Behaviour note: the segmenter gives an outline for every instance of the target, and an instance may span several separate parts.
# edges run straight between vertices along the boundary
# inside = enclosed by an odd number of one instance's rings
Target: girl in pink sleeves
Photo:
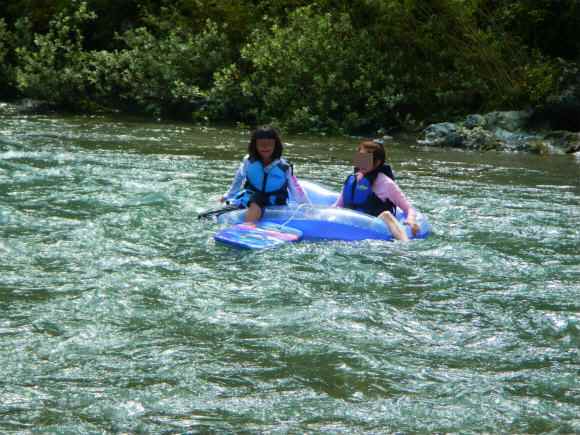
[[[383,145],[372,140],[364,140],[358,145],[355,160],[355,171],[346,180],[335,206],[347,208],[363,212],[381,218],[388,227],[395,239],[405,241],[409,240],[405,230],[395,217],[397,206],[405,212],[406,218],[404,225],[410,226],[413,235],[417,234],[420,228],[416,221],[416,212],[407,198],[396,183],[390,166],[385,163],[385,153]]]

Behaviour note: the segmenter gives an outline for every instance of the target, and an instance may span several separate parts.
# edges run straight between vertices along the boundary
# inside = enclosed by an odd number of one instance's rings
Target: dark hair
[[[367,152],[372,152],[373,156],[373,161],[375,162],[380,161],[382,165],[386,162],[386,157],[384,147],[382,143],[375,141],[371,139],[365,139],[359,143],[358,148],[359,152],[362,148]]]
[[[275,146],[272,157],[274,161],[275,160],[281,158],[283,150],[283,145],[277,130],[270,126],[262,126],[253,131],[251,135],[250,141],[248,147],[248,153],[251,160],[259,160],[261,159],[257,149],[256,143],[258,139],[275,139]]]

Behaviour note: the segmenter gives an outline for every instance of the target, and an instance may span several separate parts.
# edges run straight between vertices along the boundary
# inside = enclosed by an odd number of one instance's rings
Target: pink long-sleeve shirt
[[[379,173],[373,184],[372,189],[376,196],[382,201],[388,199],[407,214],[407,219],[414,219],[415,215],[415,211],[407,198],[397,184],[383,173]],[[344,207],[342,192],[334,205],[335,207]],[[357,181],[359,181],[365,176],[361,172],[357,172]]]

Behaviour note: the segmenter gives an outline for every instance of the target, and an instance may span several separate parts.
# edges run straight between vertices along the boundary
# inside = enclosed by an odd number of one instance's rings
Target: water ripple
[[[579,204],[578,162],[572,158],[462,153],[394,145],[388,150],[400,184],[433,224],[434,234],[429,240],[407,244],[374,241],[299,243],[264,252],[239,252],[213,242],[216,223],[196,220],[197,213],[216,207],[246,149],[245,131],[94,118],[34,117],[0,119],[0,308],[0,364],[5,372],[0,384],[0,428],[5,432],[247,433],[538,432],[580,432],[580,388],[578,379],[580,338]],[[289,137],[287,150],[301,176],[338,188],[349,170],[348,163],[355,139]]]

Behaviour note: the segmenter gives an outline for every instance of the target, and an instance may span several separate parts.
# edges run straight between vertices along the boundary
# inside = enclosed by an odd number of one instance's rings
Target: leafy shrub
[[[85,2],[72,2],[76,7],[73,12],[66,11],[56,16],[49,24],[49,31],[45,34],[36,34],[32,46],[21,46],[16,49],[18,60],[16,71],[16,80],[18,88],[23,94],[74,108],[82,108],[85,104],[87,67],[86,56],[83,50],[83,40],[82,25],[96,17],[93,12],[89,11]]]
[[[10,33],[7,28],[5,21],[0,17],[0,95],[4,94],[8,89],[10,85],[11,79],[11,75],[10,67],[6,61],[7,57],[8,57]]]
[[[423,123],[481,111],[538,106],[553,99],[578,97],[580,87],[577,77],[580,42],[575,36],[580,20],[577,1],[435,0],[380,1],[376,0],[296,0],[217,2],[210,0],[178,0],[174,2],[137,2],[109,9],[103,1],[89,2],[104,14],[99,22],[85,1],[34,2],[17,0],[1,7],[5,20],[0,18],[0,95],[15,95],[15,88],[25,95],[82,111],[110,108],[143,112],[158,116],[209,118],[215,121],[240,120],[249,123],[277,122],[295,130],[328,131],[364,131],[395,126],[418,127]],[[57,11],[47,26],[45,21]],[[30,19],[17,19],[24,14]]]
[[[512,105],[521,95],[521,73],[517,68],[524,55],[523,51],[507,33],[498,33],[492,24],[494,20],[480,9],[480,1],[475,0],[460,2],[449,0],[433,0],[428,2],[417,0],[402,2],[386,2],[379,5],[376,14],[376,35],[385,35],[382,43],[401,53],[401,68],[398,72],[402,85],[404,96],[403,104],[408,112],[422,119],[432,119],[436,117],[446,117],[467,112]]]
[[[378,50],[365,29],[354,29],[349,17],[343,13],[335,17],[330,14],[318,15],[309,6],[297,10],[289,16],[287,27],[275,24],[269,29],[255,31],[247,45],[241,49],[242,68],[231,67],[219,73],[213,93],[216,99],[224,101],[234,101],[233,105],[241,106],[247,110],[246,117],[255,117],[257,122],[279,121],[289,128],[301,130],[358,130],[372,128],[394,120],[393,108],[401,98],[396,78],[391,74],[398,59],[397,54]]]
[[[556,1],[546,0],[497,0],[493,1],[487,0],[491,16],[498,28],[503,28],[519,40],[522,44],[532,50],[537,50],[544,56],[555,58],[562,58],[569,61],[577,61],[580,53],[580,40],[577,35],[580,24],[580,3],[576,0],[560,0]]]
[[[112,52],[101,51],[92,53],[90,57],[91,72],[90,79],[97,99],[103,101],[111,100],[122,103],[127,107],[157,115],[164,114],[177,115],[190,112],[205,104],[207,90],[211,87],[213,71],[221,68],[231,61],[231,52],[225,35],[215,23],[208,21],[204,31],[196,35],[191,35],[177,27],[158,37],[149,29],[142,27],[128,31],[118,38],[126,47]]]
[[[4,19],[0,18],[0,65],[3,65],[8,51],[8,43],[9,33]]]
[[[149,17],[149,28],[141,27],[129,30],[117,37],[123,48],[109,51],[85,51],[83,47],[83,25],[97,17],[89,10],[85,2],[73,3],[74,11],[65,11],[51,20],[47,34],[36,34],[31,46],[22,46],[17,49],[18,63],[16,70],[17,87],[26,95],[55,103],[68,108],[86,110],[120,106],[124,109],[149,113],[154,115],[191,116],[191,112],[205,103],[207,90],[211,87],[213,72],[232,62],[232,55],[225,33],[218,25],[208,20],[204,31],[194,35],[179,27],[171,26],[166,16]],[[156,36],[155,29],[160,30]]]

